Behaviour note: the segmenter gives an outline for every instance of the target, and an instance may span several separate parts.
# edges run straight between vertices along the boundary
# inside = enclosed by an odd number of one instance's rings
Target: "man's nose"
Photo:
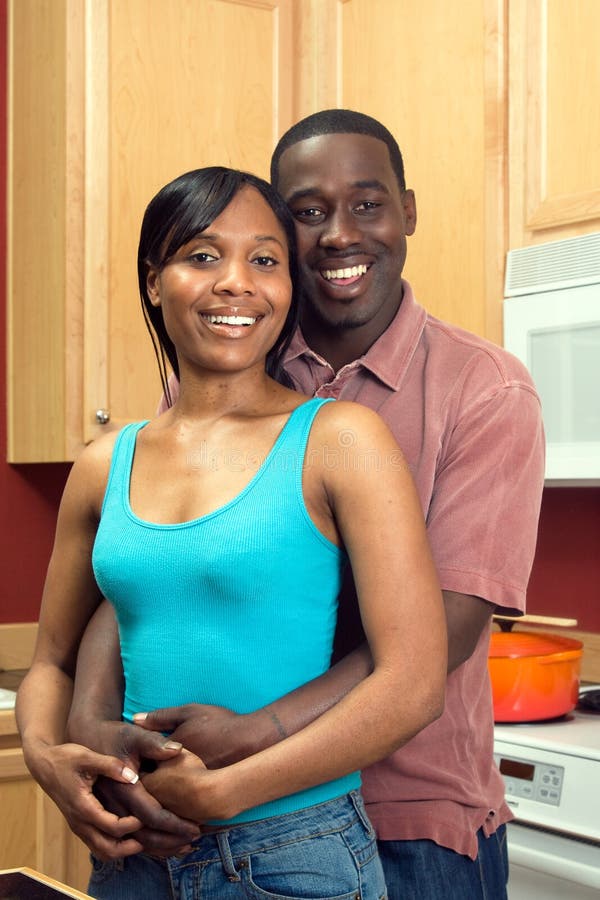
[[[362,231],[359,226],[359,223],[350,211],[339,210],[330,214],[326,220],[325,225],[320,235],[319,242],[321,246],[330,246],[339,249],[344,249],[354,244],[360,243],[362,236]]]
[[[253,294],[255,290],[254,274],[250,263],[246,260],[232,260],[227,262],[223,262],[219,269],[217,277],[214,286],[214,293],[231,295],[235,296],[245,294]]]

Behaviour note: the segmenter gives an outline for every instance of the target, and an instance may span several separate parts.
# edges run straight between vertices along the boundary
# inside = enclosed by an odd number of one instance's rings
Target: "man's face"
[[[299,142],[284,151],[280,160],[278,189],[295,216],[302,285],[308,304],[306,320],[311,326],[330,329],[363,329],[366,347],[376,339],[393,319],[402,299],[401,274],[406,256],[406,236],[414,232],[417,221],[413,191],[401,191],[391,164],[386,144],[371,136],[345,133],[319,136]]]

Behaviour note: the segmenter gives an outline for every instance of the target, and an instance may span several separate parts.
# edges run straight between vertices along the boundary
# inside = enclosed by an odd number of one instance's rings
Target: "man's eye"
[[[364,211],[370,212],[380,207],[382,204],[372,201],[363,201],[354,208],[359,212]]]
[[[294,215],[297,219],[302,220],[306,220],[315,219],[323,215],[322,210],[314,207],[310,207],[294,211]]]
[[[213,261],[217,259],[215,255],[205,252],[200,251],[194,253],[189,256],[189,260],[192,262],[199,263],[201,264]]]

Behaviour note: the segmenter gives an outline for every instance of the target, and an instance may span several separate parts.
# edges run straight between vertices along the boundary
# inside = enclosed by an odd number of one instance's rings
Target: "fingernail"
[[[133,716],[133,720],[136,721],[143,721],[147,718],[148,714],[147,712],[141,712],[139,713],[135,713]]]
[[[166,749],[181,750],[183,745],[179,742],[173,741],[168,741],[163,745],[165,750]]]
[[[136,784],[138,782],[139,778],[138,774],[129,768],[125,766],[122,770],[122,776],[128,781],[132,784]]]

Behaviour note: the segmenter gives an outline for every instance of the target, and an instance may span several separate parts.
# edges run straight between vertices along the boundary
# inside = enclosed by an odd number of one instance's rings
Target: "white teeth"
[[[240,325],[252,325],[258,320],[254,317],[242,316],[232,316],[212,315],[208,314],[204,316],[210,323],[215,324]]]
[[[364,264],[359,264],[361,265],[350,267],[342,268],[334,270],[323,270],[322,274],[327,280],[348,278],[366,274],[368,267]]]

